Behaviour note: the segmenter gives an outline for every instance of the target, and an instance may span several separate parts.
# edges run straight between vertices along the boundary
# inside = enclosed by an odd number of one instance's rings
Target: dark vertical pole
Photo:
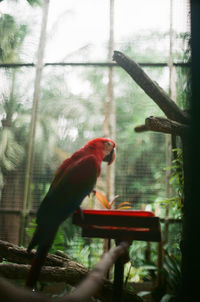
[[[111,301],[116,302],[122,302],[123,286],[124,270],[124,266],[123,257],[119,257],[116,262],[115,264],[114,271],[114,283],[113,300]],[[116,246],[117,245],[121,242],[116,242]]]
[[[114,271],[114,287],[113,298],[113,302],[115,301],[118,302],[122,302],[123,284],[124,269],[124,265],[121,257],[116,261]]]
[[[184,211],[183,248],[182,271],[183,281],[181,291],[179,295],[179,301],[192,301],[192,297],[196,294],[198,295],[200,268],[200,247],[199,243],[200,237],[200,0],[191,0],[191,46],[192,56],[191,79],[192,88],[191,109],[192,117],[190,138],[188,138],[189,154],[188,175],[185,175],[185,181],[189,182],[189,190],[185,192]]]

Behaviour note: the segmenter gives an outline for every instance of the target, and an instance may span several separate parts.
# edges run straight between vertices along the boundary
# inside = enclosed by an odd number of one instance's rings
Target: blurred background
[[[163,116],[162,111],[125,72],[112,61],[113,50],[121,51],[140,64],[149,77],[161,86],[181,108],[186,109],[189,92],[188,77],[190,23],[189,0],[183,0],[63,0],[55,1],[26,0],[12,1],[6,0],[0,2],[0,72],[1,76],[0,123],[0,239],[26,246],[35,226],[33,218],[40,203],[48,189],[55,171],[62,161],[92,138],[105,136],[114,139],[117,144],[117,153],[115,165],[109,171],[103,165],[103,172],[97,184],[97,190],[106,196],[110,202],[118,194],[114,207],[125,201],[130,203],[132,209],[152,210],[157,216],[161,217],[164,242],[164,250],[178,259],[180,255],[179,243],[181,231],[180,219],[181,215],[180,201],[182,197],[182,184],[180,180],[180,171],[175,170],[176,162],[172,162],[170,135],[148,132],[136,133],[133,128],[144,123],[145,118],[152,115]],[[74,259],[92,268],[103,252],[104,248],[104,239],[82,239],[80,229],[74,226],[69,218],[61,227],[51,251],[58,249],[65,251]],[[131,248],[132,258],[126,269],[129,282],[141,282],[151,279],[156,272],[158,252],[157,245],[144,242],[134,242]],[[83,208],[103,208],[94,196],[83,201]],[[179,142],[176,142],[179,153],[178,164],[182,163]],[[171,223],[166,227],[166,216]]]

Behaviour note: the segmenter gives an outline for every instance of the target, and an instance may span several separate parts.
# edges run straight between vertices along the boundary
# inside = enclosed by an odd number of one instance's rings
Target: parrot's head
[[[115,146],[116,146],[115,142],[109,139],[105,138],[97,138],[92,140],[87,143],[87,146],[94,148],[99,155],[101,156],[101,160],[108,163],[109,166],[114,160],[115,158]]]
[[[116,144],[111,140],[110,141],[109,139],[104,142],[104,154],[103,161],[108,163],[109,166],[114,160],[115,158],[115,148]]]

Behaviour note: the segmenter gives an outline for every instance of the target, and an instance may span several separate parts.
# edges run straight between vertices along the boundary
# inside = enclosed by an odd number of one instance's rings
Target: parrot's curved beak
[[[110,153],[103,158],[103,161],[108,163],[109,166],[114,160],[115,158],[115,149],[113,148]]]

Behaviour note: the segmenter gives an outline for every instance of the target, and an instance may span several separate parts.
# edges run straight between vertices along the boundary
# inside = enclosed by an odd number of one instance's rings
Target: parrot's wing
[[[38,245],[37,251],[30,270],[27,280],[26,285],[30,287],[34,287],[49,249],[54,239],[58,227],[62,221],[72,214],[79,206],[86,195],[90,193],[96,182],[97,176],[100,168],[94,155],[88,155],[71,162],[67,161],[63,168],[58,170],[55,176],[51,186],[40,207],[37,214],[37,228],[29,245],[27,250],[30,251],[34,246]]]
[[[87,155],[77,160],[66,167],[66,169],[63,169],[57,172],[55,176],[51,186],[40,207],[37,214],[37,224],[59,224],[65,219],[73,213],[80,205],[82,201],[93,189],[97,179],[98,171],[99,167],[95,156],[93,155]]]

